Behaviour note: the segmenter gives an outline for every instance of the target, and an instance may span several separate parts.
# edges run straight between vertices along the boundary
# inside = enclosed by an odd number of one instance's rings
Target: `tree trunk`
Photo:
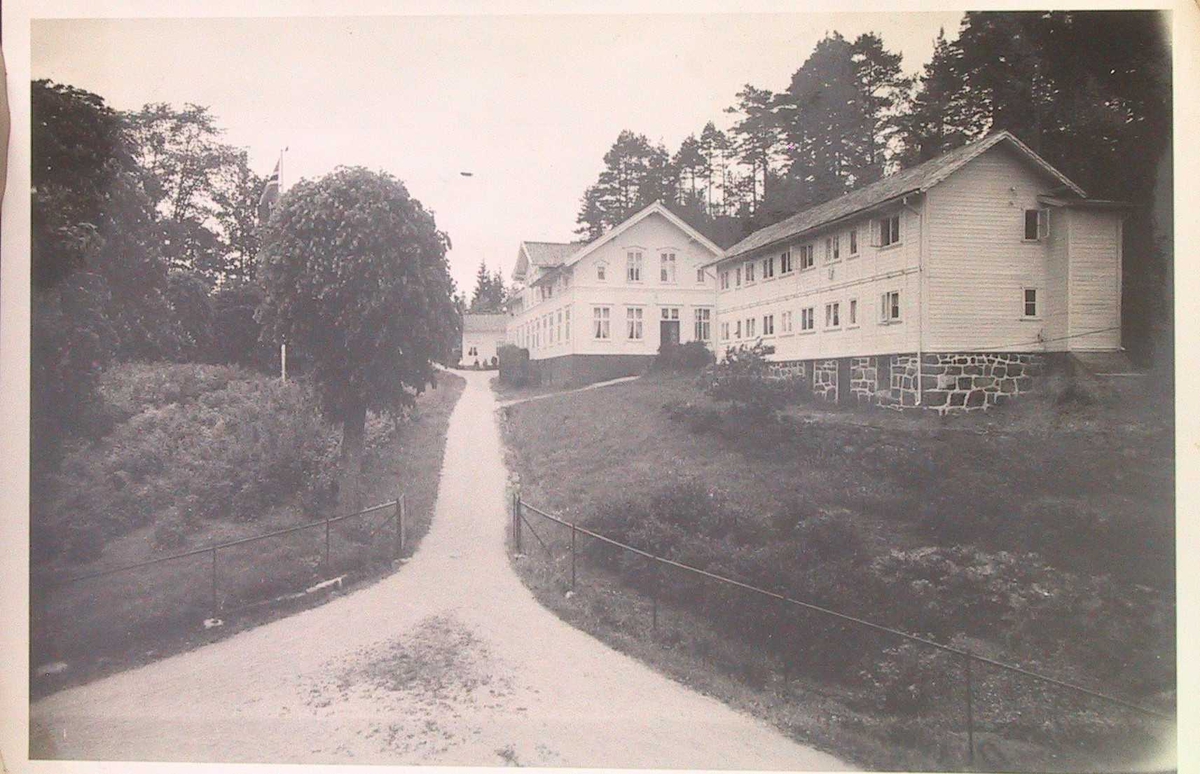
[[[343,419],[343,431],[340,462],[341,466],[338,496],[339,514],[343,515],[356,512],[362,508],[361,484],[366,413],[366,402],[361,402],[348,408]]]

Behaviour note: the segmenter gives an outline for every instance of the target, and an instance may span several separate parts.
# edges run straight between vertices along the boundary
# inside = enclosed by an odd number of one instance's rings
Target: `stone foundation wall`
[[[781,361],[771,362],[768,366],[768,377],[780,379],[803,379],[807,377],[806,361],[798,360],[796,361]]]
[[[838,394],[838,361],[833,359],[813,361],[812,393],[814,398],[829,402],[836,402]]]
[[[986,409],[1033,389],[1037,379],[1045,373],[1047,363],[1044,355],[1032,353],[940,353],[924,355],[922,366],[922,377],[924,384],[923,406],[941,412]]]
[[[850,395],[859,403],[870,402],[874,400],[878,387],[879,370],[876,365],[876,359],[872,357],[853,357],[851,361],[851,376]]]

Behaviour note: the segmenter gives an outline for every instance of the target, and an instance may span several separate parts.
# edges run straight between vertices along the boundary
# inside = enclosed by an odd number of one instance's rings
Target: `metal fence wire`
[[[1126,710],[1148,719],[1174,722],[1174,716],[1107,692],[1092,689],[881,624],[656,555],[566,520],[524,501],[518,492],[512,495],[510,532],[516,552],[522,553],[526,530],[549,557],[554,558],[554,550],[541,532],[535,529],[527,517],[527,512],[569,531],[569,581],[571,590],[575,592],[578,581],[578,563],[583,553],[580,547],[581,539],[586,538],[603,543],[620,555],[640,557],[645,563],[644,585],[650,598],[650,625],[652,630],[659,629],[660,599],[669,573],[691,578],[702,586],[715,585],[717,589],[735,589],[773,603],[783,617],[799,615],[829,622],[843,638],[855,631],[873,633],[881,638],[909,644],[930,653],[939,653],[957,667],[961,682],[958,690],[948,690],[961,704],[961,730],[968,766],[976,761],[980,694],[992,696],[998,680],[1006,679],[1023,683],[1026,695],[1030,686],[1040,685],[1075,697],[1070,702],[1093,701]],[[696,598],[719,592],[704,587],[693,591]],[[784,658],[785,674],[791,664]]]
[[[115,647],[146,632],[176,625],[185,626],[202,616],[212,619],[233,611],[270,602],[291,592],[296,595],[338,575],[380,562],[401,558],[407,547],[407,508],[405,496],[358,511],[117,567],[107,568],[63,579],[48,579],[33,583],[32,625],[39,644],[57,652],[72,645],[63,641],[66,631],[88,631],[88,648]]]

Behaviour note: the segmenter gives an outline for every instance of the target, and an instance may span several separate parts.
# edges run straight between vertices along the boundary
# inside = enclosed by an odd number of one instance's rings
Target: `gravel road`
[[[488,372],[466,373],[468,385],[452,416],[434,522],[415,557],[398,572],[378,583],[320,606],[199,649],[49,696],[31,706],[32,757],[99,760],[577,766],[598,767],[830,770],[847,768],[838,759],[791,741],[761,722],[684,687],[565,624],[539,605],[511,569],[506,554],[505,471]]]

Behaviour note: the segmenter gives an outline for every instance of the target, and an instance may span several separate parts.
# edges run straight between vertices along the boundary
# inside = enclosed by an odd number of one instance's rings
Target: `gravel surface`
[[[489,372],[463,373],[469,383],[452,416],[434,521],[417,554],[398,572],[380,582],[320,606],[202,648],[46,697],[31,706],[31,757],[100,760],[576,766],[625,768],[844,769],[834,757],[791,741],[764,723],[690,690],[571,627],[540,606],[511,569],[506,554],[506,480]]]

